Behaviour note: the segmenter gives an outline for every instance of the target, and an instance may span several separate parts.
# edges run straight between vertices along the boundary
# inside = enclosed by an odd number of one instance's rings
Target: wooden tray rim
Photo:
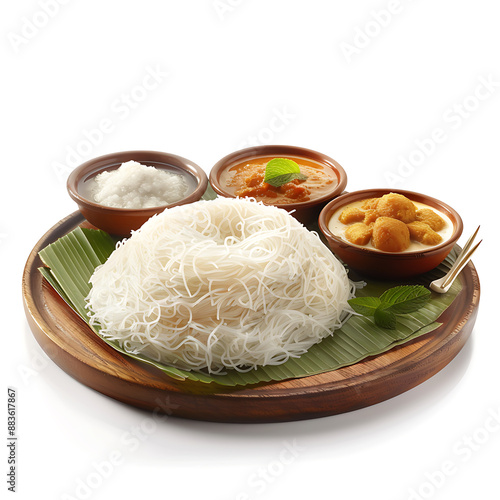
[[[469,324],[468,330],[459,348],[453,355],[448,362],[460,351],[471,333],[479,305],[480,291],[479,278],[476,270],[471,261],[464,270],[468,281],[473,284],[472,290],[461,290],[468,295],[467,306],[462,312],[459,319],[452,327],[446,323],[437,330],[394,349],[403,350],[412,344],[421,345],[401,358],[382,366],[373,368],[368,371],[352,375],[346,380],[321,380],[325,374],[312,375],[301,379],[290,379],[285,381],[264,383],[246,386],[227,387],[216,384],[206,384],[199,382],[176,381],[166,375],[161,374],[169,379],[166,383],[173,394],[177,392],[201,398],[225,398],[237,395],[238,399],[250,400],[254,398],[260,401],[264,398],[281,400],[311,396],[311,387],[314,387],[314,395],[331,393],[336,390],[360,387],[369,379],[377,375],[380,380],[388,377],[399,369],[411,356],[415,366],[426,362],[429,355],[426,351],[427,344],[421,342],[428,337],[436,337],[439,330],[444,328],[451,330],[434,345],[431,354],[443,350]],[[29,279],[29,273],[42,264],[38,256],[38,251],[62,235],[70,231],[85,221],[78,211],[69,215],[57,223],[42,236],[29,255],[23,274],[23,296],[27,319],[35,322],[36,326],[48,340],[60,349],[64,350],[65,346],[61,339],[52,330],[30,296],[30,291],[34,286],[33,279]],[[71,353],[73,357],[90,369],[100,371],[77,353]],[[164,385],[154,379],[147,384],[149,389],[165,391]],[[367,364],[374,359],[381,359],[393,350],[359,362]],[[310,386],[295,385],[294,381],[308,379]],[[134,379],[120,379],[122,383],[136,385]],[[86,381],[79,378],[63,367],[66,372],[86,385]],[[407,390],[408,388],[380,400],[380,402]],[[288,420],[287,417],[262,421],[275,421]],[[348,371],[358,364],[338,369]],[[100,372],[105,376],[118,376],[110,372],[106,373]],[[198,394],[196,387],[204,389],[204,394]],[[37,335],[33,332],[36,339],[48,353]],[[88,326],[78,316],[83,328]],[[94,386],[89,386],[101,392],[107,393]],[[41,274],[37,271],[40,276],[36,279],[42,283]],[[425,379],[416,382],[413,386],[422,383]],[[264,395],[260,390],[263,386],[266,390]],[[182,415],[192,419],[197,416]],[[104,343],[100,338],[96,337],[96,341]],[[305,416],[299,418],[313,418],[313,416]],[[124,356],[113,350],[117,356]],[[334,410],[330,414],[341,413]],[[148,407],[141,404],[136,404],[141,407]],[[211,386],[207,392],[207,385]],[[211,420],[209,417],[202,420]]]

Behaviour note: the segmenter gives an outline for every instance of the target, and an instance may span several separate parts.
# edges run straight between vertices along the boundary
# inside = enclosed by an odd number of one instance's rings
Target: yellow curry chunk
[[[416,220],[425,223],[429,225],[431,229],[435,231],[439,231],[445,227],[446,223],[442,217],[441,217],[435,212],[431,209],[421,209],[416,212]]]
[[[370,241],[372,234],[372,228],[361,222],[357,222],[349,226],[345,231],[345,235],[347,240],[352,243],[358,245],[366,245]]]
[[[404,223],[409,223],[416,220],[416,207],[410,200],[403,195],[394,193],[390,193],[381,197],[377,204],[376,210],[379,216],[393,218],[401,221]]]
[[[364,200],[364,201],[361,208],[366,210],[375,209],[376,209],[378,203],[380,199],[381,198],[371,198]]]
[[[375,222],[373,227],[372,240],[374,247],[380,250],[388,252],[400,252],[406,250],[410,244],[410,232],[406,224],[397,219],[389,217],[379,217]]]
[[[415,221],[407,224],[410,234],[411,238],[422,243],[426,245],[434,245],[440,243],[443,238],[426,223],[419,221]]]
[[[374,223],[378,216],[377,210],[373,209],[368,209],[364,212],[364,216],[363,223],[367,225]]]
[[[445,215],[422,203],[414,202],[402,194],[391,192],[378,198],[366,198],[345,206],[340,211],[337,221],[347,226],[343,231],[345,239],[353,244],[363,246],[370,245],[379,250],[387,252],[403,252],[409,250],[418,249],[420,244],[429,246],[438,245],[444,240],[442,234],[449,224]]]
[[[342,211],[339,217],[339,221],[344,224],[350,224],[356,222],[362,222],[365,217],[365,213],[358,208],[350,207]]]

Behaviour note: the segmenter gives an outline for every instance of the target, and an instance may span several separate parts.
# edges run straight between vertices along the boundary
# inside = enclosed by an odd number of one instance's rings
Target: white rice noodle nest
[[[264,365],[277,365],[300,355],[341,326],[349,311],[347,300],[353,296],[354,289],[343,266],[321,241],[317,234],[308,230],[284,210],[251,200],[219,198],[211,201],[202,201],[168,209],[148,221],[127,240],[121,241],[106,263],[96,269],[91,279],[92,289],[87,298],[91,325],[99,325],[102,337],[117,341],[126,352],[142,355],[154,361],[184,369],[219,373],[226,369],[245,371]]]

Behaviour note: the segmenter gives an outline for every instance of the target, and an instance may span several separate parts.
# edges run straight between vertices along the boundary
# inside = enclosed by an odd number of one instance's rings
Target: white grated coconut
[[[128,161],[115,170],[102,172],[95,177],[90,191],[94,201],[105,206],[118,208],[133,209],[150,208],[175,203],[186,196],[188,189],[188,185],[183,175],[141,164],[135,161]]]

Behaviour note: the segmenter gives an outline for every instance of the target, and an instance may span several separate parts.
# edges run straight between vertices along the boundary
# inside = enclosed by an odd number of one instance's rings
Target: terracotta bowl
[[[443,261],[456,243],[462,233],[463,227],[462,219],[456,211],[446,204],[432,197],[411,191],[383,189],[368,189],[344,194],[326,205],[321,212],[318,220],[320,228],[334,254],[350,268],[356,271],[360,274],[381,279],[402,279],[412,277],[426,272],[434,268]],[[413,201],[425,204],[440,211],[449,217],[453,224],[453,231],[450,238],[437,245],[422,250],[402,252],[382,252],[377,250],[354,245],[333,234],[327,227],[332,216],[338,209],[351,203],[365,199],[380,197],[391,192],[401,194]]]
[[[300,157],[320,163],[331,169],[334,173],[337,179],[337,183],[330,192],[323,196],[312,200],[302,202],[287,204],[272,204],[291,212],[294,217],[304,224],[317,220],[319,213],[326,203],[341,194],[345,189],[347,182],[347,177],[346,173],[340,164],[331,158],[321,153],[308,149],[299,147],[283,145],[263,145],[244,149],[231,153],[220,160],[212,167],[209,178],[212,187],[217,194],[224,197],[236,198],[236,196],[228,191],[220,182],[222,172],[231,167],[244,161],[266,156],[283,157]]]
[[[137,230],[151,217],[171,207],[190,203],[200,200],[208,185],[208,179],[206,173],[197,165],[191,161],[176,155],[153,151],[125,151],[101,156],[84,163],[71,172],[67,181],[67,188],[70,196],[77,204],[82,215],[94,226],[116,236],[123,237],[129,237],[132,230]],[[187,172],[191,180],[192,188],[189,195],[176,203],[145,209],[129,209],[106,207],[90,200],[81,195],[83,183],[105,170],[113,170],[118,168],[121,164],[130,160],[134,160],[145,165],[165,169],[174,173]]]

